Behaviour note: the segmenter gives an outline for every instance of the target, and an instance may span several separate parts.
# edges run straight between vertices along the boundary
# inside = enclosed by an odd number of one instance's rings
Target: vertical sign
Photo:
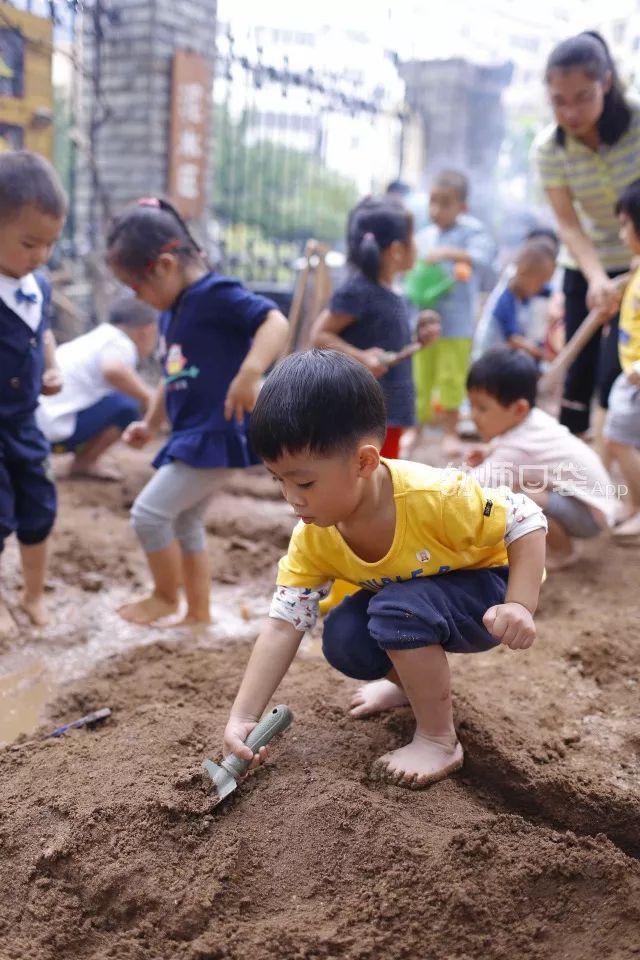
[[[207,193],[206,180],[208,141],[208,122],[210,110],[210,76],[207,62],[201,55],[191,51],[178,49],[174,55],[172,77],[170,144],[168,182],[168,192],[176,207],[185,218],[192,219],[198,218],[205,210]]]
[[[53,100],[51,70],[52,44],[52,25],[50,20],[18,10],[5,0],[0,0],[0,151],[25,147],[51,158],[53,147]]]

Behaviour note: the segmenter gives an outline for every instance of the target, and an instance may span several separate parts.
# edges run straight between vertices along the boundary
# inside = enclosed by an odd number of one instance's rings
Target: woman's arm
[[[368,368],[376,378],[383,376],[387,371],[387,366],[381,361],[382,349],[374,346],[366,350],[359,349],[346,341],[339,335],[342,331],[355,322],[356,317],[346,314],[334,313],[326,309],[318,316],[311,329],[311,344],[320,349],[330,349],[345,353],[357,360]]]
[[[598,307],[603,308],[616,305],[614,281],[607,276],[596,247],[585,233],[575,210],[573,198],[569,188],[563,187],[548,187],[545,191],[557,219],[560,237],[577,262],[588,283],[587,305],[592,309]]]

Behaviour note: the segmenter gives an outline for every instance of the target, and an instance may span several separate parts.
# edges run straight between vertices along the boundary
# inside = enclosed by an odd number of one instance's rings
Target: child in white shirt
[[[139,362],[152,354],[158,335],[156,311],[138,299],[127,296],[114,303],[108,321],[56,349],[56,362],[63,375],[63,390],[54,396],[42,396],[36,416],[39,427],[53,446],[54,452],[74,452],[74,457],[70,469],[71,476],[88,476],[104,480],[121,479],[117,471],[101,462],[101,457],[120,437],[125,428],[146,410],[152,391],[135,370]]]
[[[506,348],[494,348],[473,364],[468,375],[467,386],[473,419],[487,447],[472,452],[468,460],[474,475],[483,486],[505,485],[522,492],[544,509],[548,524],[548,569],[559,569],[572,565],[579,556],[573,540],[592,538],[615,523],[619,505],[611,479],[596,453],[548,414],[535,407],[537,374],[536,361],[525,352]]]

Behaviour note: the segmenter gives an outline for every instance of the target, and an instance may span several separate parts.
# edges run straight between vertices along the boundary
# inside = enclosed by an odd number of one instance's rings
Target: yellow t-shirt
[[[619,355],[620,363],[624,372],[628,373],[636,362],[640,361],[640,268],[638,268],[633,275],[626,289],[621,305],[619,327]]]
[[[352,551],[336,527],[321,527],[299,523],[293,531],[287,554],[279,563],[277,582],[279,586],[316,588],[331,580],[343,580],[374,592],[391,582],[399,582],[460,569],[479,569],[508,564],[504,540],[507,516],[507,504],[499,491],[483,489],[474,478],[460,471],[438,469],[417,463],[380,459],[391,473],[396,513],[394,540],[386,556],[374,563],[365,562]]]

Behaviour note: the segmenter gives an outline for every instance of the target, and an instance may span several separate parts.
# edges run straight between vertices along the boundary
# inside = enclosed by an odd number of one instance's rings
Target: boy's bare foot
[[[9,610],[1,600],[0,603],[0,638],[9,637],[17,633],[17,625]]]
[[[351,716],[360,718],[406,705],[408,701],[403,689],[396,684],[386,679],[382,679],[367,683],[359,688],[350,701],[351,708],[349,712]]]
[[[42,627],[47,625],[49,621],[49,617],[45,607],[44,600],[41,596],[34,598],[27,598],[26,596],[22,598],[21,607],[25,612],[34,626]]]
[[[403,747],[386,754],[375,762],[373,770],[374,774],[385,781],[414,789],[422,788],[439,781],[461,768],[463,764],[463,750],[454,733],[447,737],[428,737],[416,732],[412,741]]]
[[[178,600],[170,601],[153,593],[148,597],[125,604],[116,611],[125,620],[132,623],[143,625],[148,625],[158,620],[176,613],[179,606]]]

